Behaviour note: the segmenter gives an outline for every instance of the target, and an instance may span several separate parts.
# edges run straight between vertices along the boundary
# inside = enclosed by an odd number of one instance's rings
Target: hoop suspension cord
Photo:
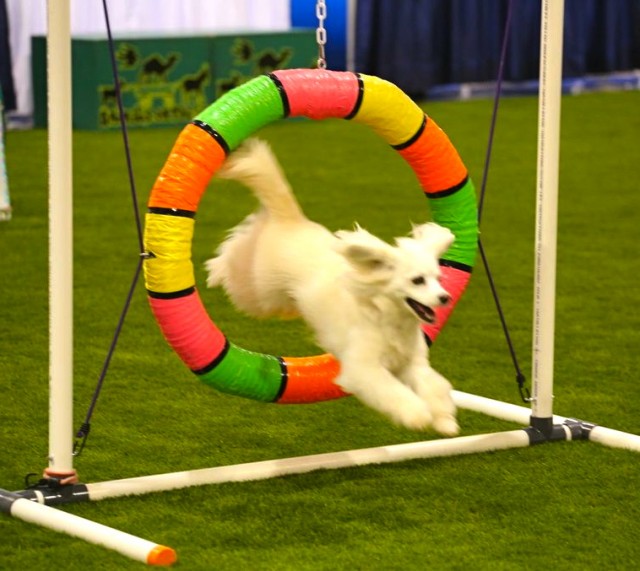
[[[124,149],[126,159],[131,198],[132,202],[137,233],[138,245],[140,254],[130,287],[99,376],[99,378],[86,414],[85,419],[76,433],[76,438],[81,439],[76,441],[74,445],[74,455],[79,456],[84,449],[91,427],[91,419],[94,411],[122,330],[142,270],[142,264],[145,256],[144,251],[142,223],[138,206],[138,201],[129,142],[127,126],[118,73],[114,42],[110,22],[107,0],[102,0],[108,43],[108,48],[112,70]]]
[[[501,96],[505,62],[512,17],[513,0],[509,0],[507,10],[497,77],[490,127],[478,204],[478,224],[481,224],[489,170],[491,160],[499,103]],[[478,248],[485,271],[501,325],[516,374],[516,379],[521,399],[528,404],[531,400],[530,390],[525,386],[526,379],[521,369],[500,299],[481,238],[478,239]]]

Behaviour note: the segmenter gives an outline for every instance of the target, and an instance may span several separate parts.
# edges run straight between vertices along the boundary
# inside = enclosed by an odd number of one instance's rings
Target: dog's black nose
[[[449,303],[451,299],[451,296],[449,295],[441,295],[440,297],[439,295],[439,300],[442,305],[445,305]]]

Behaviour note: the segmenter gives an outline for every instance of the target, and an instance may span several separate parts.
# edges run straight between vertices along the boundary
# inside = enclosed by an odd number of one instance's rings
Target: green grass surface
[[[253,483],[219,485],[63,507],[68,511],[177,549],[180,569],[321,569],[443,569],[447,570],[634,569],[640,567],[639,455],[583,441],[484,454],[315,473]],[[555,382],[555,412],[636,434],[640,433],[638,245],[640,241],[639,156],[640,92],[583,95],[563,99],[560,185]],[[95,413],[87,448],[75,463],[82,481],[89,482],[434,438],[400,429],[353,399],[303,406],[268,405],[223,395],[199,383],[162,339],[140,283]],[[22,489],[24,474],[46,468],[48,449],[48,251],[46,131],[8,132],[6,150],[14,213],[13,221],[0,224],[0,438],[0,488]],[[137,263],[138,249],[120,134],[79,132],[74,134],[74,255],[75,427],[84,417]],[[259,134],[272,142],[308,215],[334,229],[349,228],[355,221],[384,238],[407,233],[410,223],[428,219],[427,205],[407,164],[366,128],[340,121],[290,121],[271,125]],[[481,233],[524,372],[530,375],[537,104],[531,97],[502,100]],[[478,262],[468,290],[432,350],[432,362],[460,390],[520,404],[513,370],[483,271]],[[271,354],[306,355],[318,352],[304,326],[298,322],[257,322],[235,312],[219,292],[204,289],[203,263],[226,231],[254,207],[246,189],[215,180],[200,205],[193,250],[197,281],[210,314],[232,341],[246,348]],[[136,569],[144,566],[102,548],[4,516],[0,518],[0,569]],[[491,101],[429,104],[424,107],[450,136],[479,186],[490,121]],[[129,133],[141,209],[177,134],[176,130],[140,130]],[[516,426],[462,410],[460,420],[464,435],[511,429]]]

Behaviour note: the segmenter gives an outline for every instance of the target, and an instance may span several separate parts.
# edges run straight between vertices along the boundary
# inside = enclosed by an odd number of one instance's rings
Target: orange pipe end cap
[[[177,554],[172,548],[161,545],[156,545],[149,553],[147,557],[147,564],[159,566],[169,566],[177,561]]]

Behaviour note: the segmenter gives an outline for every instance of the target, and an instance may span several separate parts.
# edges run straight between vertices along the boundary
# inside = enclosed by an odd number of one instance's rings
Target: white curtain
[[[290,0],[107,0],[111,28],[114,35],[121,33],[139,33],[143,35],[182,35],[237,31],[282,31],[290,28]],[[47,23],[47,0],[7,0],[14,80],[17,100],[17,115],[31,115],[33,111],[33,101],[31,81],[31,35],[46,35]],[[71,7],[71,35],[98,34],[106,36],[105,23],[102,0],[69,0]],[[314,10],[314,4],[310,1],[310,10]],[[61,0],[48,0],[55,3]]]

